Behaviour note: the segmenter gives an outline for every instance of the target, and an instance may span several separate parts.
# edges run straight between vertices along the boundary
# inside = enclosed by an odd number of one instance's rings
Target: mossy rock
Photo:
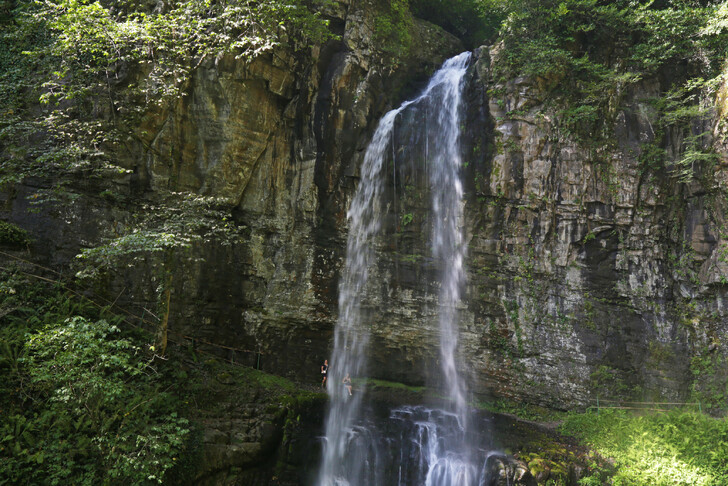
[[[562,484],[568,484],[569,480],[569,468],[565,464],[540,457],[536,454],[524,455],[520,458],[527,462],[529,471],[533,477],[537,480],[539,484],[545,483],[557,485]]]
[[[544,482],[550,477],[551,473],[551,469],[549,466],[549,462],[542,458],[536,457],[528,462],[528,468],[534,478],[540,483]]]
[[[226,372],[221,372],[216,375],[216,379],[219,383],[227,385],[231,385],[235,383],[230,373]]]

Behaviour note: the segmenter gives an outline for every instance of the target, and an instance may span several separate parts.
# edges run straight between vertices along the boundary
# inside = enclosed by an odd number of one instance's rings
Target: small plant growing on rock
[[[0,245],[10,247],[14,249],[21,249],[26,247],[30,244],[31,240],[27,232],[23,229],[11,223],[0,221]]]

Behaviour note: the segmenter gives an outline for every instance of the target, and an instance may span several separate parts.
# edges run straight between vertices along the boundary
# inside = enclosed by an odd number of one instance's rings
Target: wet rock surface
[[[526,464],[504,455],[493,454],[487,460],[485,466],[490,479],[486,486],[505,486],[512,485],[535,486],[539,478],[534,478],[530,472]]]
[[[648,100],[667,87],[648,79],[624,92],[614,120],[614,148],[598,156],[559,131],[556,107],[543,105],[546,94],[539,82],[521,77],[503,82],[492,80],[491,65],[499,50],[478,49],[468,80],[463,129],[468,284],[461,310],[461,362],[476,394],[491,394],[564,409],[585,406],[598,392],[605,396],[627,392],[645,399],[685,400],[695,378],[689,366],[693,357],[725,356],[726,271],[725,202],[718,194],[728,179],[724,161],[687,185],[664,174],[642,171],[638,158],[655,122]],[[239,351],[208,350],[289,377],[313,380],[330,347],[337,310],[337,287],[347,232],[346,213],[366,145],[380,115],[414,93],[442,61],[459,50],[458,41],[428,23],[414,22],[414,48],[395,65],[384,64],[372,36],[375,4],[339,1],[328,14],[341,39],[314,48],[307,54],[279,51],[244,65],[232,56],[208,60],[193,74],[187,95],[171,110],[148,114],[139,130],[141,143],[125,145],[118,153],[119,162],[133,172],[114,183],[125,197],[152,200],[160,190],[187,191],[211,197],[232,210],[243,240],[232,247],[210,239],[179,256],[174,268],[170,329],[180,341],[229,345]],[[376,243],[380,264],[373,270],[365,311],[371,324],[371,375],[418,385],[438,380],[426,371],[438,368],[436,309],[439,265],[429,247],[427,163],[402,153],[408,133],[402,132],[385,169],[389,172],[382,240]],[[35,253],[51,266],[72,261],[78,250],[127,231],[133,224],[132,210],[95,195],[92,181],[84,181],[85,195],[51,211],[32,211],[26,197],[46,182],[30,181],[4,196],[4,215],[32,233]],[[159,261],[151,258],[103,284],[109,299],[141,313],[156,306]],[[716,374],[725,377],[724,363]]]
[[[651,400],[686,400],[691,383],[690,356],[703,355],[725,330],[725,285],[716,285],[709,273],[719,271],[715,262],[725,242],[721,238],[725,207],[708,202],[720,193],[717,183],[724,168],[688,184],[680,184],[666,174],[649,173],[640,166],[639,156],[656,120],[650,117],[649,98],[668,88],[657,81],[645,81],[625,94],[613,128],[616,148],[598,156],[558,130],[558,111],[543,105],[544,94],[538,83],[521,78],[501,84],[490,77],[491,57],[499,54],[482,49],[476,68],[478,79],[473,86],[482,101],[478,113],[486,113],[494,127],[472,136],[471,197],[468,203],[470,268],[468,309],[473,327],[465,329],[464,344],[473,352],[467,362],[475,369],[476,381],[507,396],[527,397],[528,401],[566,409],[585,404],[596,395],[631,394]],[[490,144],[492,153],[478,156],[477,145]]]

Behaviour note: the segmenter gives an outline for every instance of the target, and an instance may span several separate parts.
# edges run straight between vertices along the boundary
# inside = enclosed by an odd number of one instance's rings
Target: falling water
[[[417,454],[420,467],[414,467],[410,461],[401,461],[397,474],[400,485],[423,484],[430,486],[466,485],[474,484],[477,476],[465,438],[469,420],[466,399],[466,388],[456,366],[457,326],[457,307],[464,278],[463,261],[465,248],[462,233],[462,184],[460,180],[459,115],[463,80],[470,57],[467,52],[447,61],[433,76],[423,94],[386,114],[382,119],[367,150],[361,170],[361,180],[348,213],[349,227],[346,264],[339,287],[339,318],[336,326],[329,378],[329,407],[326,421],[323,457],[317,484],[321,486],[360,486],[376,484],[395,484],[393,478],[377,477],[392,468],[384,467],[376,444],[379,439],[361,412],[364,393],[360,390],[351,397],[340,383],[345,374],[360,378],[366,374],[366,349],[369,337],[362,311],[362,301],[369,271],[375,260],[372,242],[379,232],[382,216],[385,173],[383,169],[398,115],[409,109],[425,113],[422,137],[425,143],[432,198],[432,254],[442,265],[439,301],[440,351],[443,377],[452,405],[450,410],[438,412],[449,419],[446,429],[427,419],[418,420],[419,436],[430,448],[420,448]],[[408,468],[422,472],[423,476],[410,482]],[[450,441],[433,436],[435,430],[446,430]]]
[[[383,182],[382,170],[385,151],[390,140],[395,118],[401,108],[386,114],[381,121],[367,150],[361,171],[362,177],[347,216],[350,223],[346,264],[339,286],[339,317],[335,331],[334,344],[328,380],[329,407],[326,422],[326,432],[323,457],[318,484],[322,486],[340,486],[354,484],[345,478],[351,477],[363,479],[368,469],[366,459],[351,451],[351,445],[356,444],[359,431],[356,427],[363,395],[360,391],[350,396],[344,387],[338,386],[347,373],[356,377],[365,375],[366,360],[365,351],[369,335],[362,322],[361,303],[369,269],[374,257],[371,241],[380,228],[380,211]]]
[[[467,52],[448,61],[438,74],[443,73],[441,87],[441,105],[427,125],[438,135],[433,138],[429,161],[433,216],[432,239],[432,254],[441,261],[442,269],[440,281],[439,314],[441,366],[446,385],[461,427],[467,429],[468,413],[465,386],[456,366],[456,351],[458,338],[457,307],[460,302],[460,294],[464,279],[464,259],[465,247],[461,229],[463,225],[463,188],[460,176],[461,157],[459,140],[460,130],[460,109],[463,79],[469,57]]]

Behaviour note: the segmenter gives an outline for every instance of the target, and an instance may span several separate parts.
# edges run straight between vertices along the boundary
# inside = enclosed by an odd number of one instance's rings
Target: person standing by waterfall
[[[325,388],[326,386],[327,377],[328,365],[328,360],[326,359],[325,358],[324,363],[321,367],[321,373],[323,377],[321,386]]]
[[[352,390],[350,374],[346,372],[346,374],[342,381],[346,390],[348,391],[348,395],[351,396],[352,394]]]

